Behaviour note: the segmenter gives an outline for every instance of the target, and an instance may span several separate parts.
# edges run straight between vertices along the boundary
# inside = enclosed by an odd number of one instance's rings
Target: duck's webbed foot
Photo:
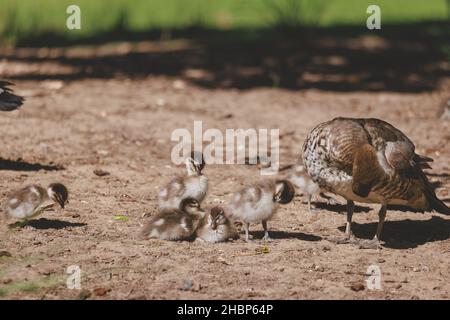
[[[246,236],[244,240],[248,243],[252,243],[253,241],[253,236],[252,235],[248,235],[248,237]]]
[[[320,209],[315,206],[311,205],[309,205],[308,208],[308,212],[310,213],[314,213],[314,214],[320,211]]]
[[[267,232],[266,231],[262,239],[262,240],[267,242],[271,242],[273,241],[271,237],[270,239],[269,233]]]
[[[350,235],[346,235],[343,237],[336,237],[329,239],[330,241],[335,243],[336,244],[352,244],[359,243],[357,239],[351,234]]]
[[[348,201],[347,204],[347,219],[345,231],[345,236],[342,238],[337,238],[331,241],[335,242],[337,244],[347,244],[356,243],[357,241],[354,237],[353,235],[351,225],[352,227],[352,218],[354,210],[354,202],[352,201]]]
[[[372,240],[361,240],[359,244],[359,248],[362,249],[381,249],[381,241],[379,240],[381,235],[381,231],[382,231],[386,215],[387,207],[385,204],[382,204],[380,209],[379,212],[379,221],[377,229],[376,234]]]
[[[270,238],[267,226],[267,221],[262,221],[262,225],[264,230],[264,235],[262,239],[263,241],[270,242],[273,240]]]
[[[360,249],[382,249],[381,242],[377,237],[372,238],[374,239],[368,240],[360,240],[358,244]]]

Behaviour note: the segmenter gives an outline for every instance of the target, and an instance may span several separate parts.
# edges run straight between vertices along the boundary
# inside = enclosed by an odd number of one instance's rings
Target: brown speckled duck
[[[359,242],[361,248],[378,248],[388,205],[399,205],[422,211],[430,211],[434,210],[440,213],[450,215],[450,210],[436,195],[422,169],[430,167],[428,163],[433,159],[415,154],[415,146],[406,135],[387,122],[377,119],[336,118],[330,121],[322,123],[315,127],[306,138],[303,148],[303,159],[307,172],[320,187],[344,197],[347,201],[347,218],[345,243],[351,239],[351,225],[354,205],[354,201],[381,204],[379,212],[379,224],[373,240]]]

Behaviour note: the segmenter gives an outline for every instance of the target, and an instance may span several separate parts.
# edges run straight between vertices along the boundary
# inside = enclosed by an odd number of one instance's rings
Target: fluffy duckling
[[[320,187],[342,196],[347,200],[347,221],[345,234],[346,238],[342,242],[349,242],[351,238],[351,225],[354,206],[354,201],[381,204],[378,227],[373,240],[360,242],[360,248],[378,248],[388,204],[406,206],[416,210],[427,211],[435,210],[440,213],[450,215],[450,210],[436,195],[433,188],[422,169],[430,167],[428,163],[433,159],[415,154],[415,146],[406,135],[387,122],[377,119],[336,118],[330,121],[322,123],[315,127],[306,138],[303,148],[303,162],[308,173]]]
[[[8,198],[5,206],[4,211],[8,218],[20,219],[27,220],[36,217],[44,211],[52,207],[56,203],[60,205],[62,209],[68,201],[68,190],[62,183],[52,183],[46,189],[38,185],[31,185],[23,188],[12,193]]]
[[[289,178],[294,185],[296,187],[301,190],[302,194],[307,197],[309,211],[312,211],[311,201],[313,196],[317,196],[320,192],[320,188],[318,184],[314,182],[310,176],[306,172],[303,165],[296,165],[294,169]]]
[[[13,85],[12,83],[5,81],[0,81],[0,111],[12,111],[18,108],[23,104],[24,98],[23,98],[19,96],[15,95],[9,87]]]
[[[215,243],[220,242],[224,242],[230,239],[233,239],[237,237],[237,233],[236,229],[233,224],[226,216],[223,208],[216,206],[211,209],[210,214],[205,217],[202,224],[198,229],[196,233],[198,239],[202,241]]]
[[[442,102],[440,109],[438,113],[438,117],[443,120],[450,120],[450,98],[446,99]]]
[[[264,235],[263,240],[269,241],[271,240],[268,232],[267,221],[272,218],[278,208],[278,204],[286,204],[292,201],[295,193],[293,185],[287,180],[277,180],[275,181],[267,180],[245,188],[240,191],[235,193],[228,205],[229,218],[233,220],[240,220],[244,222],[244,225],[246,241],[249,241],[249,227],[250,223],[254,223],[261,222],[264,230]]]
[[[312,205],[312,199],[314,196],[317,200],[318,197],[322,198],[330,205],[334,205],[338,203],[333,197],[326,195],[316,182],[309,176],[304,167],[304,165],[296,165],[291,172],[289,179],[295,187],[299,189],[302,195],[307,197],[308,208],[310,212],[313,210]]]
[[[194,156],[186,158],[186,163],[187,175],[176,177],[160,190],[158,195],[159,201],[159,206],[160,210],[173,209],[178,209],[182,200],[189,197],[196,199],[200,204],[205,197],[208,190],[208,179],[202,172],[205,165],[203,158],[203,155],[197,153],[193,153]]]
[[[198,201],[193,198],[187,198],[182,200],[179,209],[165,209],[152,218],[144,227],[141,233],[142,237],[147,238],[158,238],[163,240],[178,241],[191,239],[194,235],[201,222],[205,218],[206,212],[201,209]]]

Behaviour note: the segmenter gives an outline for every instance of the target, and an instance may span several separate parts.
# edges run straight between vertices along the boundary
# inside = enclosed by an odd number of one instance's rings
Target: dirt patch
[[[389,210],[382,239],[386,242],[382,251],[361,250],[351,245],[336,245],[326,239],[343,234],[345,206],[322,207],[311,214],[298,195],[293,203],[282,207],[269,226],[274,241],[262,250],[263,242],[246,243],[241,239],[233,242],[213,245],[185,242],[175,243],[156,240],[139,240],[137,235],[146,219],[143,213],[155,214],[157,205],[157,189],[183,168],[174,166],[170,160],[170,133],[177,128],[193,129],[193,120],[203,120],[203,128],[281,128],[281,165],[292,164],[299,158],[304,137],[316,124],[336,116],[377,117],[394,124],[415,142],[418,153],[435,158],[430,178],[441,183],[437,193],[448,202],[450,182],[450,122],[436,119],[436,114],[444,98],[450,93],[448,81],[432,92],[418,93],[327,92],[310,89],[301,91],[255,88],[247,90],[201,88],[175,78],[164,76],[151,76],[141,79],[116,78],[106,79],[80,79],[68,82],[42,81],[21,81],[17,91],[28,97],[21,111],[0,115],[1,157],[0,168],[2,200],[12,190],[30,183],[48,184],[58,180],[70,188],[70,201],[65,210],[46,213],[25,229],[8,230],[4,223],[0,228],[0,251],[10,253],[0,256],[0,297],[5,299],[24,298],[179,299],[231,299],[244,298],[267,299],[321,299],[328,298],[351,299],[450,299],[450,217]],[[210,180],[210,190],[204,205],[216,203],[244,185],[262,178],[256,166],[212,165],[204,169]],[[362,204],[354,217],[356,236],[369,239],[374,235],[377,220],[376,207]],[[365,285],[367,267],[374,264],[380,267],[382,274],[382,290],[368,290]],[[71,265],[80,265],[82,291],[67,289],[65,271]],[[251,227],[256,238],[263,237],[260,225]],[[114,219],[118,214],[129,219]]]

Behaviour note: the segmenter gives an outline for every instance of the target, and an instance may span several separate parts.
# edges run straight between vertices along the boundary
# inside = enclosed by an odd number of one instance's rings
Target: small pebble
[[[351,285],[350,289],[357,292],[360,291],[364,290],[365,288],[364,284],[360,283],[355,283]]]
[[[83,290],[79,293],[78,298],[80,300],[85,300],[87,299],[91,296],[91,292],[89,290],[85,289]]]

